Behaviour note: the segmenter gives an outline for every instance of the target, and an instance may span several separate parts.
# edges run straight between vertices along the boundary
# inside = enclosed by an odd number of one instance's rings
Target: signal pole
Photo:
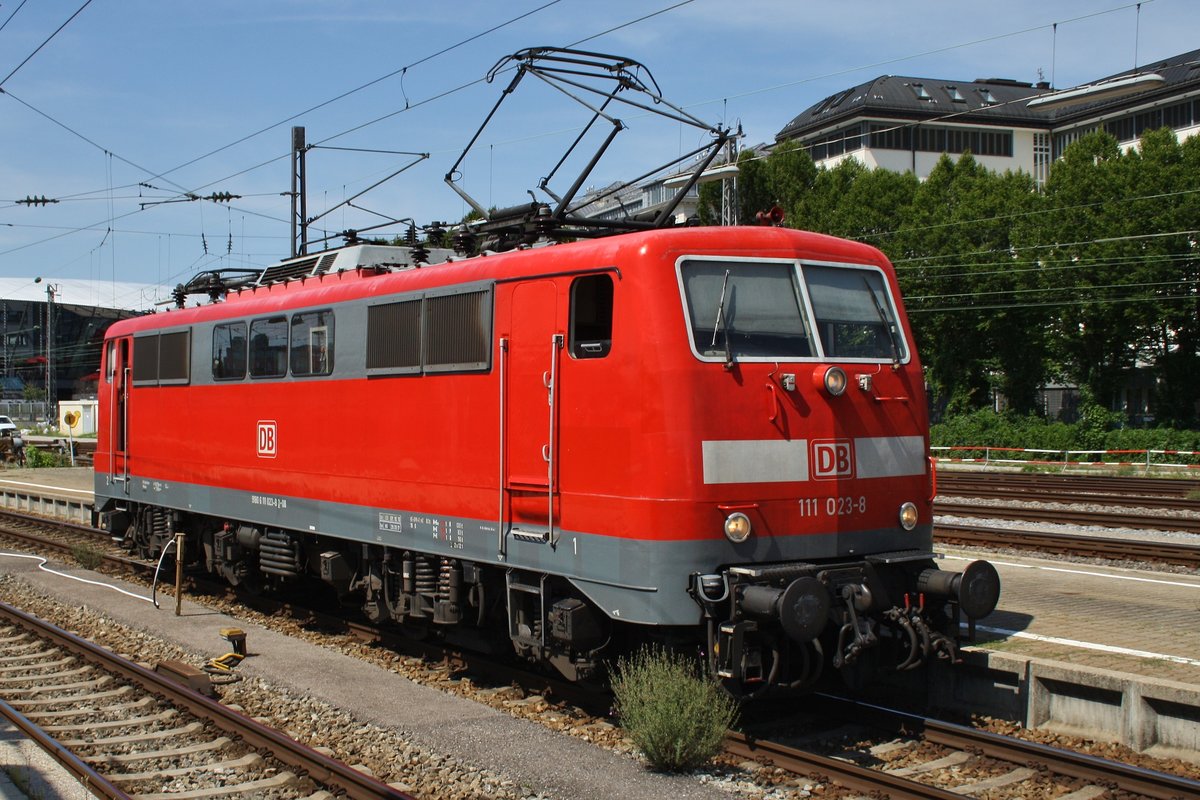
[[[51,413],[52,409],[56,411],[57,406],[53,352],[54,344],[54,303],[56,294],[61,288],[57,285],[48,283],[46,289],[47,296],[46,311],[45,342],[46,376],[45,380],[46,388],[46,414],[48,422],[55,419],[56,415]],[[39,283],[43,280],[39,277],[35,279],[35,283]]]

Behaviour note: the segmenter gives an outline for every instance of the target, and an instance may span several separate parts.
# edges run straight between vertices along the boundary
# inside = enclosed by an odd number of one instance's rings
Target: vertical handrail
[[[119,388],[117,381],[117,372],[115,364],[106,364],[106,370],[111,370],[113,380],[108,383],[108,395],[109,411],[107,421],[109,425],[108,437],[109,457],[109,463],[107,483],[111,484],[116,472],[116,434],[117,416],[114,409],[118,406],[116,395]],[[117,348],[114,343],[111,353],[112,358],[116,358]]]
[[[122,454],[124,493],[129,495],[129,442],[130,436],[129,423],[130,387],[132,371],[130,367],[123,363],[122,368],[123,380],[120,389],[123,396],[122,409]]]
[[[500,337],[498,357],[499,365],[499,484],[498,539],[497,544],[499,560],[504,560],[506,555],[505,495],[506,437],[506,389],[508,338]]]
[[[558,380],[558,373],[559,351],[563,346],[564,338],[562,334],[553,334],[552,341],[550,378],[548,389],[549,395],[549,451],[547,455],[548,499],[548,540],[552,547],[557,544],[557,536],[554,520],[556,433],[556,400]]]

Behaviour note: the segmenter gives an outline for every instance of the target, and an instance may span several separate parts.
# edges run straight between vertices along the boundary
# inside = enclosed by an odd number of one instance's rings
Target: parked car
[[[0,436],[8,437],[18,430],[18,426],[7,416],[0,415]]]

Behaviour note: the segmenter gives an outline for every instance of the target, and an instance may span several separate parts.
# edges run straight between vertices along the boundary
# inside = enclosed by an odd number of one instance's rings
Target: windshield
[[[765,262],[691,259],[680,263],[680,275],[694,348],[699,357],[727,360],[748,359],[827,359],[904,361],[907,357],[907,349],[882,272],[874,268],[804,264],[789,261]]]
[[[712,261],[693,261],[683,264],[682,277],[690,315],[690,323],[697,352],[704,356],[761,357],[811,357],[813,353],[806,316],[802,312],[794,266],[786,263],[767,263]]]
[[[884,286],[882,273],[872,270],[804,265],[803,270],[825,356],[832,358],[859,358],[904,360],[906,354],[889,298]]]

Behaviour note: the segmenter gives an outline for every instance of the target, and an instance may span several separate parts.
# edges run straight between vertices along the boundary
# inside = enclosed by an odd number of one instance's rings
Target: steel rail
[[[108,535],[96,529],[61,520],[24,514],[7,510],[0,510],[0,538],[8,538],[40,551],[50,551],[61,556],[76,558],[73,543],[48,539],[38,533],[19,530],[12,525],[13,521],[35,523],[51,528],[59,528],[90,537],[94,537],[98,534]],[[107,567],[121,572],[140,575],[147,578],[151,578],[155,570],[155,564],[109,553],[97,552],[101,562]]]
[[[1108,506],[1124,508],[1128,507],[1196,511],[1200,511],[1200,500],[1179,497],[1158,495],[1138,495],[1086,492],[1028,487],[1014,487],[981,483],[960,484],[954,483],[947,485],[939,478],[939,498],[946,502],[952,497],[994,499],[1069,504],[1102,504]]]
[[[1200,781],[1014,737],[1007,736],[833,695],[817,694],[814,699],[831,715],[849,716],[892,732],[918,736],[925,742],[1010,763],[1043,768],[1054,775],[1081,779],[1093,784],[1159,800],[1181,800],[1200,797]]]
[[[1085,780],[1091,783],[1116,787],[1120,790],[1159,800],[1174,800],[1178,798],[1200,798],[1200,781],[1194,780],[1024,740],[930,719],[924,721],[924,739],[935,744],[978,753],[1007,762],[1044,764],[1055,773]]]
[[[0,698],[0,716],[3,716],[58,763],[86,789],[95,796],[112,800],[131,800],[131,797],[106,779],[103,775],[62,745],[4,700]]]
[[[817,774],[851,791],[877,796],[881,792],[892,800],[962,800],[963,795],[914,781],[883,771],[870,769],[845,761],[798,750],[779,743],[758,739],[736,731],[727,731],[723,744],[726,753],[742,758],[765,760],[785,770],[800,775]]]
[[[1084,511],[1072,509],[1028,508],[1008,505],[1004,506],[987,506],[934,500],[934,514],[965,517],[978,517],[1063,524],[1074,524],[1098,526],[1200,533],[1200,518],[1128,513],[1113,513],[1109,511]]]
[[[241,739],[251,746],[268,752],[275,758],[318,783],[335,790],[354,800],[411,799],[411,795],[400,792],[375,779],[255,721],[168,678],[119,657],[90,642],[0,601],[0,616],[99,667],[136,683],[148,691],[163,697],[192,714]]]
[[[1060,490],[1069,493],[1088,493],[1106,495],[1133,495],[1182,498],[1192,492],[1200,490],[1200,481],[1193,479],[1177,479],[1146,477],[1117,477],[1094,475],[1069,475],[1038,473],[1020,473],[997,471],[961,471],[942,467],[938,472],[939,487],[976,486],[1001,487],[1005,489]]]
[[[1155,562],[1200,568],[1200,545],[1110,538],[1036,531],[1022,531],[992,527],[935,523],[934,538],[938,541],[1057,553],[1082,557]]]

